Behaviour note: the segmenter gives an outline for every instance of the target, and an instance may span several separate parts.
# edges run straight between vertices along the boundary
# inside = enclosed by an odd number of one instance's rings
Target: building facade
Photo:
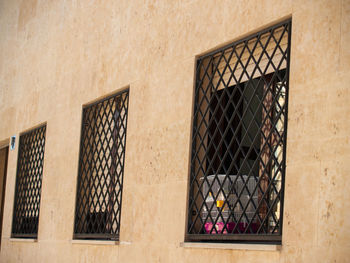
[[[277,1],[79,1],[1,0],[0,6],[0,132],[1,262],[312,262],[347,262],[350,255],[350,182],[348,161],[350,156],[350,104],[350,0]]]

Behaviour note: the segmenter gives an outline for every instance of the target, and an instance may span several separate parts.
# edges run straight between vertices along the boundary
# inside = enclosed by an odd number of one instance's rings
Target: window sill
[[[71,240],[72,245],[73,244],[88,245],[119,245],[119,241],[115,241],[101,240],[84,240],[74,239],[76,240]]]
[[[262,251],[277,251],[281,250],[281,245],[258,244],[250,244],[234,243],[230,244],[226,243],[209,243],[185,242],[180,242],[180,247],[187,248],[191,248],[212,249],[222,249],[237,250],[241,250]]]
[[[9,238],[9,241],[12,242],[19,242],[30,243],[34,243],[39,241],[37,239],[29,238]]]

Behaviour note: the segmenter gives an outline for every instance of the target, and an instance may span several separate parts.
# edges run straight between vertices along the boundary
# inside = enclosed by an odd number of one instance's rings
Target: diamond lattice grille
[[[128,90],[107,98],[84,108],[83,113],[82,130],[80,152],[78,182],[75,223],[75,238],[108,239],[116,240],[119,238],[120,218],[125,152],[128,100]]]
[[[270,28],[197,59],[194,114],[193,119],[192,144],[187,239],[194,240],[218,239],[232,240],[279,241],[281,236],[283,196],[283,186],[285,166],[286,132],[290,37],[291,22],[289,21]]]
[[[46,125],[45,125],[21,135],[19,141],[19,147],[17,168],[16,185],[13,218],[12,231],[12,237],[36,238],[38,231],[39,216],[41,192],[41,185],[42,181],[44,157],[45,141]]]

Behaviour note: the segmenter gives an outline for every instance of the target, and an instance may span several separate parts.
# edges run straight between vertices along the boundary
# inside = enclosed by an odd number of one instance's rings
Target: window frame
[[[47,127],[46,123],[45,123],[38,126],[20,134],[19,139],[18,147],[17,164],[16,177],[14,199],[12,221],[11,234],[11,238],[32,238],[36,239],[38,235],[39,224],[40,210],[41,198],[42,184],[42,180],[44,172],[45,146],[46,142],[46,131]],[[28,217],[16,217],[17,210],[20,209],[17,203],[20,195],[23,195],[23,188],[21,192],[19,184],[22,178],[20,178],[20,174],[27,171],[23,171],[23,165],[27,162],[21,159],[22,157],[26,159],[28,158],[28,154],[32,151],[32,147],[29,149],[25,149],[28,147],[23,140],[25,140],[25,136],[36,136],[38,132],[43,132],[43,140],[42,151],[36,154],[43,154],[42,159],[36,161],[41,161],[40,166],[41,172],[39,180],[35,186],[38,190],[37,196],[39,200],[35,204],[37,205],[38,215],[34,217],[37,217],[33,223],[28,223],[28,225],[34,224],[33,228],[31,233],[23,233],[26,231],[21,232],[16,230],[16,229],[24,227],[22,225],[24,218],[32,218],[34,216]],[[25,209],[19,212],[28,212],[32,213],[34,208],[32,209]],[[25,183],[27,188],[29,181],[28,183],[27,179]],[[22,223],[17,222],[22,220]],[[33,195],[28,198],[31,199]],[[24,191],[27,192],[28,188]],[[25,157],[21,155],[27,155]],[[39,184],[39,187],[36,185]]]
[[[186,204],[186,218],[185,241],[188,242],[235,242],[256,243],[277,244],[281,244],[282,240],[283,216],[284,191],[285,183],[286,152],[287,144],[287,129],[288,107],[288,100],[290,61],[291,40],[292,22],[291,18],[278,23],[257,32],[200,56],[196,57],[194,86],[192,115],[191,122],[191,129],[189,161],[188,182]],[[227,233],[229,234],[218,233],[212,234],[208,233],[198,233],[194,234],[190,232],[192,208],[190,206],[192,195],[191,191],[195,191],[192,184],[193,155],[196,151],[194,148],[196,144],[197,137],[194,137],[195,128],[197,120],[196,119],[198,115],[196,107],[202,107],[197,105],[198,101],[201,99],[197,93],[197,87],[199,84],[199,62],[226,50],[230,48],[234,48],[240,44],[241,44],[258,37],[282,26],[288,27],[287,35],[288,45],[286,53],[286,67],[283,69],[279,69],[277,75],[280,71],[285,69],[286,79],[286,90],[284,122],[283,126],[284,130],[283,150],[283,162],[281,172],[282,173],[280,195],[280,207],[279,230],[279,235],[267,234]],[[206,128],[207,137],[212,128],[209,124]],[[208,158],[208,154],[213,154],[207,149],[204,158]],[[235,83],[238,85],[244,84],[244,81]],[[264,77],[269,74],[268,72],[265,74],[259,77]],[[207,107],[210,107],[210,102],[207,102]],[[213,169],[213,167],[209,165],[209,169]],[[255,214],[259,208],[259,207],[255,209]],[[203,171],[204,175],[209,172]],[[254,78],[250,76],[249,81]],[[204,227],[204,223],[202,223],[202,230]],[[242,71],[247,71],[245,67]],[[271,72],[275,74],[276,70]],[[213,136],[211,140],[216,139]],[[229,85],[223,89],[230,87]],[[201,213],[200,209],[197,213]],[[197,201],[192,200],[192,203]],[[202,203],[207,202],[203,200]],[[230,63],[226,61],[226,64]],[[197,189],[197,191],[203,191]],[[202,187],[203,185],[197,187]]]
[[[129,102],[129,87],[127,87],[110,95],[103,97],[89,104],[83,105],[82,110],[81,126],[79,150],[78,170],[77,179],[74,219],[73,226],[73,239],[78,240],[104,240],[119,241],[121,218],[124,171],[126,148],[127,125]],[[97,105],[116,98],[118,98],[122,102],[121,109],[125,111],[125,116],[120,117],[118,116],[114,123],[120,121],[120,119],[124,122],[125,120],[125,126],[122,124],[124,131],[122,147],[123,152],[122,153],[123,160],[117,162],[120,162],[122,166],[120,181],[120,201],[114,200],[114,206],[117,201],[119,204],[117,215],[114,215],[111,228],[112,230],[114,222],[117,222],[117,234],[109,233],[83,233],[83,231],[77,231],[77,220],[81,215],[79,211],[78,203],[80,191],[80,182],[82,175],[82,158],[84,134],[84,114],[86,109],[98,106]],[[107,219],[85,219],[83,222],[87,220],[87,228],[91,227],[95,228],[96,220],[105,220],[104,224],[108,224]],[[108,122],[108,120],[104,123],[100,124],[104,129]],[[93,120],[95,127],[98,117],[95,116]],[[96,180],[91,173],[89,181]],[[109,218],[108,212],[99,212],[104,215]],[[86,214],[85,217],[94,216],[90,211],[90,214]],[[118,152],[116,152],[115,160],[118,160]],[[96,154],[96,148],[91,151]],[[117,133],[117,140],[120,140],[119,135]],[[118,148],[120,144],[116,143],[116,147]],[[109,155],[113,154],[110,149]],[[105,184],[107,180],[104,176]],[[93,136],[101,136],[96,134]],[[126,97],[123,100],[123,95]],[[101,109],[96,110],[101,112]],[[116,113],[119,110],[115,109]],[[92,187],[90,185],[90,192]],[[100,205],[99,209],[101,209],[101,203]],[[108,200],[108,206],[110,201]]]

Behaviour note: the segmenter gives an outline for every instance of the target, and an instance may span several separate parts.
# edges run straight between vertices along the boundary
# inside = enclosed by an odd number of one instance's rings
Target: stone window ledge
[[[71,240],[72,245],[73,244],[88,245],[119,245],[119,241],[115,241],[101,240],[81,240],[75,239],[77,240]]]
[[[230,244],[226,243],[209,243],[189,242],[181,242],[179,247],[187,248],[214,249],[222,249],[237,250],[241,250],[262,251],[277,251],[281,250],[281,245],[260,244],[250,244],[234,243]]]

